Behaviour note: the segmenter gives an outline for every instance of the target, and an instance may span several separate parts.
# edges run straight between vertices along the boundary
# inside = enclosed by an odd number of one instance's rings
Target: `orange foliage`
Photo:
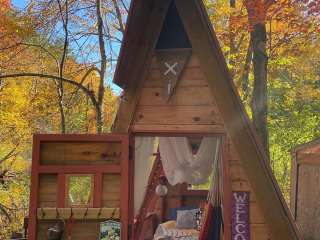
[[[5,14],[10,7],[10,0],[0,0],[0,32],[1,34],[4,30],[4,27],[2,26],[5,26],[6,17]]]
[[[249,25],[249,30],[252,31],[255,25],[258,24],[265,24],[269,7],[276,1],[273,0],[245,0],[244,3],[246,7],[248,13]]]
[[[308,14],[318,16],[320,16],[320,1],[318,0],[297,0],[297,2],[302,2],[307,8]]]
[[[1,6],[8,9],[10,6],[10,2],[12,1],[8,0],[0,0],[0,6]]]

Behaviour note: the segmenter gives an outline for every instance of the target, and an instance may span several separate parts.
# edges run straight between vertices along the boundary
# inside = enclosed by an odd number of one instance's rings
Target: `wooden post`
[[[124,192],[128,194],[123,194],[123,195],[120,200],[120,212],[122,228],[121,237],[122,240],[127,240],[129,232],[128,233],[129,217],[129,161],[128,163],[129,155],[129,137],[127,137],[123,139],[123,140],[121,160],[121,192]]]
[[[63,174],[58,174],[58,195],[57,204],[59,208],[61,208],[65,207],[66,201],[66,178],[65,174],[61,173]]]
[[[38,194],[39,184],[39,179],[38,168],[40,161],[40,143],[39,139],[36,134],[33,138],[33,160],[32,165],[31,184],[30,197],[29,214],[28,235],[28,239],[31,240],[36,240],[37,226],[36,227],[37,215]]]

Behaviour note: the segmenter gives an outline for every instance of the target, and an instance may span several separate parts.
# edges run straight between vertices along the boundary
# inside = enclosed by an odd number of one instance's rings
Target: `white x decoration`
[[[170,73],[174,74],[172,75],[177,75],[177,73],[175,69],[175,68],[178,64],[178,62],[173,63],[175,64],[169,65],[166,61],[165,64],[166,68],[167,66],[167,71],[163,74],[166,75]]]

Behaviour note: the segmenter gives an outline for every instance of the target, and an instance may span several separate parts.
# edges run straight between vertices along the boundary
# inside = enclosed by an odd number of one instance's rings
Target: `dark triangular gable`
[[[223,55],[204,6],[201,0],[174,0],[177,9],[191,44],[192,50],[199,58],[201,68],[205,74],[212,92],[236,150],[240,154],[240,159],[269,227],[272,239],[287,240],[299,239],[298,232],[267,161],[267,158],[241,102],[227,68]],[[126,34],[122,48],[114,82],[125,89],[124,99],[120,107],[114,127],[115,132],[128,132],[138,99],[140,95],[143,81],[148,72],[153,52],[156,46],[166,14],[171,2],[166,0],[133,0]],[[138,46],[135,38],[132,34],[138,32],[144,38]],[[138,20],[136,16],[148,16],[148,20]]]
[[[156,45],[156,49],[168,49],[187,48],[191,48],[191,45],[188,37],[185,31],[183,24],[175,6],[174,2],[172,2],[169,7],[161,30],[159,38]]]

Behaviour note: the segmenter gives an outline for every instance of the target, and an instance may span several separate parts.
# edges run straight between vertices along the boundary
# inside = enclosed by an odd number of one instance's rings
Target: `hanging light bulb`
[[[159,177],[159,183],[156,188],[155,191],[158,196],[163,197],[167,195],[168,191],[168,189],[166,185],[166,177],[163,175]]]

